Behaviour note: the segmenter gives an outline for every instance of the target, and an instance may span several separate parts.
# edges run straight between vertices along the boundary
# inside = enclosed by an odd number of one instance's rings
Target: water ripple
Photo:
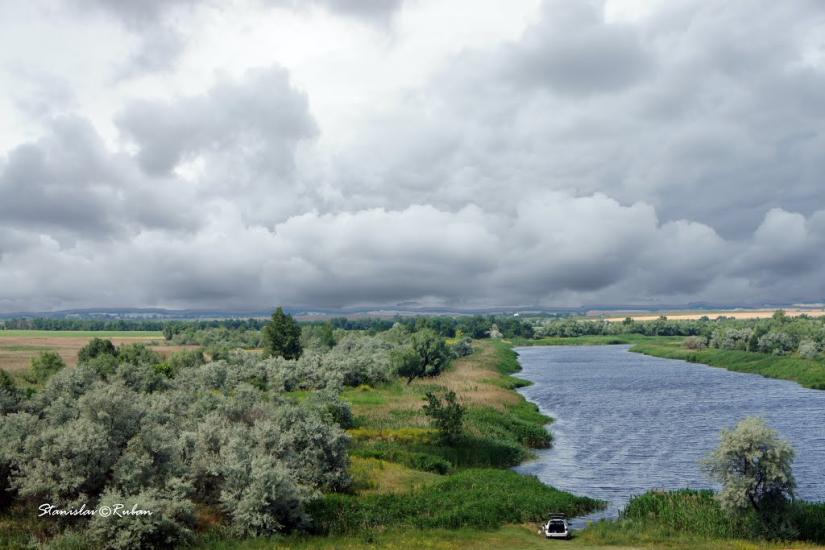
[[[785,438],[790,440],[797,453],[794,468],[800,499],[825,501],[825,391],[805,389],[793,382],[770,379],[682,361],[656,358],[628,352],[629,346],[556,346],[519,348],[522,377],[535,383],[518,391],[538,405],[543,412],[553,417],[554,448],[538,452],[538,458],[517,468],[521,472],[538,476],[543,482],[564,490],[609,501],[609,508],[598,517],[614,517],[631,496],[651,489],[712,488],[698,461],[717,445],[721,427],[730,427],[746,416],[761,416]]]

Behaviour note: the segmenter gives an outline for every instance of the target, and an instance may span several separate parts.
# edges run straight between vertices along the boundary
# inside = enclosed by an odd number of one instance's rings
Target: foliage
[[[112,550],[147,549],[164,549],[187,545],[194,540],[195,513],[191,502],[172,492],[150,489],[133,496],[110,491],[102,495],[99,506],[107,506],[113,510],[118,509],[120,515],[114,513],[107,517],[95,516],[89,524],[88,536],[99,545]],[[139,511],[150,511],[152,515],[140,515]],[[138,512],[138,515],[128,515],[123,512]]]
[[[497,527],[506,523],[518,523],[542,520],[551,509],[573,516],[595,510],[603,505],[598,501],[562,492],[542,484],[537,478],[506,470],[471,469],[456,473],[443,481],[409,493],[364,495],[357,497],[342,495],[329,495],[313,503],[311,510],[316,522],[316,530],[323,533],[350,533],[374,528],[405,525],[420,528],[444,527],[453,529],[468,526],[487,529]]]
[[[778,516],[784,513],[786,504],[793,499],[795,483],[791,468],[795,452],[787,441],[779,439],[778,434],[757,417],[743,419],[733,430],[722,430],[719,447],[708,456],[704,464],[710,476],[723,486],[717,497],[723,510],[733,513],[739,513],[752,509],[765,521],[775,522]]]
[[[772,353],[776,355],[783,355],[797,349],[798,344],[792,336],[784,332],[772,331],[760,336],[757,342],[757,351],[764,353]]]
[[[749,538],[753,532],[752,519],[746,515],[732,517],[723,510],[711,490],[698,490],[684,489],[675,491],[651,491],[644,494],[632,497],[621,514],[622,519],[635,521],[662,526],[674,532],[683,532],[715,538]]]
[[[818,358],[819,354],[819,346],[813,341],[809,340],[805,340],[799,343],[798,352],[800,356],[806,359],[814,359]]]
[[[285,314],[282,308],[278,307],[272,316],[271,322],[264,327],[262,332],[262,336],[264,347],[264,355],[268,357],[282,357],[286,359],[297,359],[301,356],[302,350],[300,339],[301,333],[300,327],[291,315]]]
[[[36,357],[32,359],[31,366],[31,381],[35,383],[43,383],[56,373],[66,367],[65,363],[59,354],[49,351],[42,352]]]
[[[694,336],[690,336],[684,339],[683,344],[685,348],[694,350],[703,349],[707,348],[707,340],[703,337]]]
[[[416,378],[428,376],[435,376],[441,373],[449,363],[451,355],[443,338],[439,337],[435,332],[429,329],[424,329],[412,334],[409,345],[402,349],[395,351],[392,358],[395,369],[398,375],[407,378],[408,383]]]
[[[117,350],[117,356],[120,362],[136,366],[139,365],[155,365],[161,362],[160,355],[145,345],[140,343],[126,345],[120,346]]]
[[[172,379],[159,374],[147,361],[155,358],[140,347],[128,347],[124,355],[133,365],[103,353],[73,369],[65,369],[53,375],[35,395],[23,400],[0,419],[0,482],[17,501],[56,502],[67,508],[85,504],[87,508],[119,499],[151,505],[159,513],[136,522],[79,520],[78,527],[112,547],[166,547],[191,540],[192,510],[196,504],[215,506],[239,534],[263,534],[307,527],[305,504],[321,491],[343,491],[349,487],[346,452],[349,438],[336,423],[346,419],[347,406],[331,394],[299,404],[279,397],[268,390],[267,368],[271,362],[288,362],[281,358],[250,360],[249,354],[240,354],[237,368],[222,361],[203,364],[187,359]],[[115,362],[102,370],[97,363],[106,358]]]
[[[427,402],[423,408],[425,414],[430,418],[432,423],[438,430],[442,441],[449,445],[455,445],[460,439],[463,432],[463,419],[466,412],[466,408],[460,404],[454,391],[448,391],[442,400],[432,392],[426,392],[425,397]]]
[[[94,338],[78,352],[78,361],[82,363],[102,355],[117,356],[117,349],[111,340],[98,338]]]
[[[22,391],[18,388],[13,379],[5,370],[0,369],[0,414],[16,411],[19,404],[23,396]]]
[[[473,353],[473,348],[471,339],[467,338],[463,338],[451,346],[451,350],[455,357],[459,358],[468,356]]]

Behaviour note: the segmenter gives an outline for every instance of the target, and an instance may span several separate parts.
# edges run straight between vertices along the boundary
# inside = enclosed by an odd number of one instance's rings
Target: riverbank
[[[513,346],[605,345],[631,345],[630,351],[652,356],[670,359],[676,359],[718,367],[737,372],[758,374],[766,377],[794,381],[806,388],[825,390],[825,358],[815,359],[806,359],[796,354],[778,355],[754,352],[711,348],[697,349],[689,349],[684,346],[685,336],[648,336],[637,334],[619,334],[570,337],[550,337],[534,339],[512,339]]]
[[[807,359],[794,355],[780,356],[754,352],[708,348],[695,350],[685,348],[681,339],[670,339],[664,340],[655,339],[636,342],[629,351],[658,357],[683,360],[718,367],[737,372],[757,374],[767,377],[794,381],[807,388],[823,390],[825,386],[825,361],[821,359]]]
[[[317,536],[233,540],[217,532],[204,536],[199,547],[229,549],[285,547],[310,548],[358,548],[375,546],[451,548],[490,547],[510,548],[546,542],[537,534],[538,524],[552,511],[574,516],[583,515],[603,506],[599,501],[559,491],[540,482],[537,478],[516,473],[510,469],[532,456],[532,450],[550,446],[552,438],[546,426],[553,421],[514,390],[528,383],[511,375],[521,369],[510,345],[496,340],[473,341],[474,354],[455,360],[447,371],[436,377],[404,382],[399,380],[381,387],[362,386],[346,390],[341,397],[351,405],[354,427],[348,431],[352,439],[350,454],[354,494],[326,494],[311,510]],[[440,442],[422,408],[426,392],[454,391],[467,409],[462,440],[451,446]]]

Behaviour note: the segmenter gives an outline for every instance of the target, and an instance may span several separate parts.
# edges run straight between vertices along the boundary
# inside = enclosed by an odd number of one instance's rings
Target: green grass
[[[792,548],[813,548],[799,543],[785,544],[737,540],[703,539],[686,536],[673,537],[667,540],[652,540],[648,542],[622,543],[615,539],[608,543],[594,542],[587,532],[569,541],[547,541],[537,533],[538,525],[508,525],[497,529],[485,530],[472,528],[442,529],[395,528],[379,531],[370,531],[360,534],[323,537],[291,536],[280,538],[261,538],[233,541],[218,538],[206,539],[197,547],[212,550],[267,550],[285,548],[300,550],[411,549],[450,550],[502,549],[513,550],[544,550],[555,548],[574,548],[578,550],[628,550],[641,548],[683,550],[774,550]]]
[[[816,389],[825,389],[825,361],[806,359],[794,355],[783,356],[743,351],[710,348],[699,350],[691,350],[683,347],[680,341],[656,341],[636,344],[631,351],[664,358],[678,359],[725,368],[732,371],[757,374],[767,377],[794,381],[805,387]]]
[[[583,533],[583,537],[595,543],[610,544],[638,544],[656,541],[690,540],[697,541],[709,541],[753,539],[761,530],[754,516],[733,517],[725,513],[714,498],[712,491],[683,489],[675,491],[652,491],[632,498],[619,520],[598,522],[592,525]],[[791,524],[795,526],[800,540],[813,543],[825,543],[825,503],[814,504],[798,501],[792,505],[788,516]]]
[[[163,333],[159,331],[67,331],[57,330],[53,331],[49,330],[0,330],[0,339],[7,337],[53,337],[57,338],[64,337],[87,337],[91,338],[96,337],[101,338],[124,337],[139,337],[143,338],[150,337],[163,338]]]
[[[353,496],[336,494],[328,495],[315,502],[311,511],[316,523],[315,527],[320,533],[329,534],[357,533],[381,527],[452,528],[472,527],[488,529],[499,527],[505,524],[542,520],[550,510],[572,515],[580,515],[599,508],[602,503],[588,498],[575,496],[544,485],[536,477],[524,476],[509,470],[481,469],[468,469],[447,477],[441,482],[410,493]]]
[[[683,337],[659,336],[648,336],[637,334],[620,334],[616,335],[591,335],[572,337],[548,337],[533,339],[514,338],[511,342],[513,346],[544,346],[567,345],[606,345],[637,344],[647,342],[680,342]]]

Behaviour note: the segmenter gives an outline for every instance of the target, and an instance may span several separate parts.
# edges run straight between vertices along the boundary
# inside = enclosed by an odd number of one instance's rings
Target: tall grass
[[[467,469],[448,477],[444,481],[410,493],[351,496],[336,494],[327,495],[313,503],[311,510],[317,532],[327,534],[355,533],[378,527],[452,528],[471,527],[490,529],[509,523],[519,523],[542,520],[550,512],[561,512],[572,516],[584,514],[604,505],[598,501],[565,493],[547,486],[534,477],[521,475],[508,470]]]
[[[617,521],[601,522],[588,529],[590,538],[604,542],[611,541],[618,542],[678,539],[682,537],[697,539],[755,539],[776,534],[765,531],[755,513],[731,516],[722,510],[712,491],[683,489],[675,491],[652,491],[632,498]],[[825,503],[794,502],[787,511],[787,519],[798,540],[825,544]]]

